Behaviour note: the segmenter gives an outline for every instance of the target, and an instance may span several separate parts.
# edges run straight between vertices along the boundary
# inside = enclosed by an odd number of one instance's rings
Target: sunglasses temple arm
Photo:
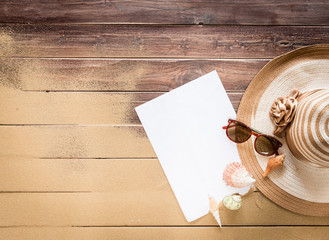
[[[223,130],[227,129],[227,126],[223,126],[222,129],[225,129]]]
[[[259,134],[263,134],[261,132],[255,129],[250,127],[251,130]]]

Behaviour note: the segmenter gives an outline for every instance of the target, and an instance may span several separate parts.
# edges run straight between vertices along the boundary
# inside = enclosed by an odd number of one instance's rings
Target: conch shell
[[[226,196],[223,200],[223,205],[227,208],[231,210],[237,210],[241,207],[242,203],[242,200],[240,195],[232,195],[230,196]]]
[[[285,154],[281,155],[279,155],[273,158],[271,158],[268,160],[267,167],[263,175],[263,177],[266,177],[268,174],[274,170],[279,168],[282,167],[283,163],[285,159]]]
[[[242,164],[238,162],[234,162],[227,165],[223,173],[223,178],[227,185],[238,188],[242,188],[251,185],[256,181],[252,176]]]

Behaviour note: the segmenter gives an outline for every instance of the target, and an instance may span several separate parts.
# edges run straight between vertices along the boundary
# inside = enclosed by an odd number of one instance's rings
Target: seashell
[[[271,172],[274,170],[279,168],[282,167],[283,163],[285,159],[285,154],[281,154],[283,155],[279,155],[273,158],[270,158],[268,161],[266,169],[263,175],[263,177],[265,177]]]
[[[231,210],[238,210],[242,205],[242,200],[240,195],[233,195],[229,196],[226,196],[223,200],[223,205],[227,208]]]
[[[217,202],[213,197],[209,197],[210,206],[210,210],[212,213],[217,211],[219,206],[218,206]]]
[[[248,186],[252,184],[256,181],[252,176],[242,164],[238,162],[234,162],[227,165],[223,173],[223,178],[227,185],[238,188],[240,188]]]
[[[213,215],[219,226],[222,227],[218,209],[219,207],[216,200],[212,197],[209,197],[210,205],[210,211]]]

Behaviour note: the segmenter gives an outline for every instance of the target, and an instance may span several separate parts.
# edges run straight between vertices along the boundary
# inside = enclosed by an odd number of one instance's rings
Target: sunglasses
[[[254,147],[256,152],[261,155],[266,156],[270,156],[274,154],[279,156],[278,150],[282,145],[282,143],[275,138],[271,136],[267,135],[265,135],[249,127],[243,123],[235,120],[229,119],[228,121],[228,125],[222,128],[226,130],[226,134],[228,138],[232,141],[236,143],[242,143],[248,140],[251,136],[252,135],[256,136],[256,138],[254,142]]]

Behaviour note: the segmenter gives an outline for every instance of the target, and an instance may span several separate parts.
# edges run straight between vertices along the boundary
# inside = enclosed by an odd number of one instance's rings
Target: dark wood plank
[[[227,91],[244,91],[257,72],[269,61],[267,60],[254,60],[250,59],[240,60],[165,60],[149,59],[151,60],[123,59],[119,60],[111,59],[96,60],[92,59],[7,59],[3,61],[4,69],[0,83],[13,86],[16,84],[19,89],[26,90],[87,91],[169,91],[214,70],[218,72],[224,86]],[[12,77],[16,73],[15,84]]]
[[[46,22],[50,23],[149,23],[172,24],[238,24],[281,25],[327,25],[329,21],[329,1],[317,0],[310,1],[306,0],[298,0],[288,1],[280,0],[276,1],[256,0],[239,1],[223,0],[191,1],[181,0],[155,1],[142,0],[136,1],[124,1],[120,0],[102,1],[94,0],[85,2],[80,0],[68,1],[45,1],[39,0],[35,1],[23,0],[18,1],[12,0],[5,0],[0,2],[0,22],[23,23],[42,23]]]
[[[5,226],[17,227],[18,226],[63,226],[161,226],[216,226],[217,224],[211,213],[191,223],[187,222],[168,183],[164,182],[160,185],[152,185],[151,178],[149,184],[153,188],[152,192],[137,188],[130,191],[119,190],[110,192],[64,193],[0,193],[0,210],[4,217],[0,218],[0,229]],[[314,225],[328,226],[329,217],[313,217],[300,215],[286,210],[275,204],[258,192],[254,192],[242,198],[243,204],[241,208],[237,211],[228,210],[222,205],[220,209],[222,224],[228,226],[241,225],[264,226]],[[131,177],[126,175],[127,178]]]
[[[3,26],[0,35],[0,42],[3,47],[0,56],[31,57],[133,57],[149,58],[151,57],[182,58],[271,58],[303,46],[329,42],[329,27],[310,27],[248,26],[156,26],[90,25],[25,25]]]

